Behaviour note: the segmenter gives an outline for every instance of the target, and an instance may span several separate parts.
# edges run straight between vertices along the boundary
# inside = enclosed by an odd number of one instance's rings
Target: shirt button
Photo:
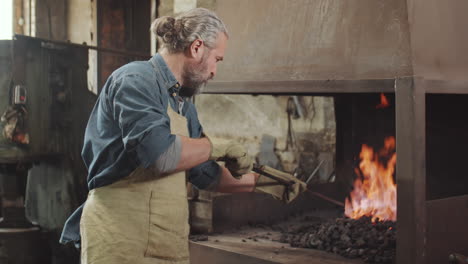
[[[172,93],[172,95],[174,98],[177,94],[176,93]]]
[[[177,88],[179,88],[180,84],[179,86],[179,83],[176,83],[175,86]]]

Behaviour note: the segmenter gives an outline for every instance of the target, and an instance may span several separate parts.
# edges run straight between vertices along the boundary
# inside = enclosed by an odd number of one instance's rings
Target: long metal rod
[[[311,174],[306,181],[306,183],[307,185],[310,181],[318,171],[322,164],[323,164],[324,160],[322,160],[316,168]]]
[[[345,206],[344,203],[340,202],[329,197],[317,192],[307,189],[308,192],[313,195],[317,197],[332,203],[341,207],[343,207]]]
[[[60,45],[65,45],[69,46],[85,48],[89,49],[96,50],[99,52],[111,53],[124,56],[133,57],[149,58],[151,56],[150,52],[146,53],[136,52],[127,51],[116,49],[106,48],[88,45],[82,44],[73,43],[61,41],[38,38],[34,38],[45,42]],[[30,36],[21,35],[17,34],[16,33],[15,38],[19,37],[23,37],[27,38]]]

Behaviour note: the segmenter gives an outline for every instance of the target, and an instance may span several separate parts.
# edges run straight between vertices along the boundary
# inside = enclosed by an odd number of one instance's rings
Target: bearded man
[[[188,221],[189,217],[186,184],[187,180],[200,189],[225,192],[250,192],[255,190],[258,175],[251,173],[252,159],[241,145],[234,143],[216,144],[205,135],[197,117],[195,106],[187,99],[191,96],[197,94],[202,86],[216,75],[217,64],[223,60],[228,38],[226,27],[216,14],[206,9],[197,8],[175,17],[160,17],[152,23],[152,31],[160,38],[161,50],[148,61],[133,62],[123,66],[111,74],[103,88],[92,112],[86,129],[82,157],[87,167],[89,192],[86,202],[68,219],[61,237],[61,243],[73,241],[81,247],[81,260],[83,264],[146,263],[189,263],[188,241],[189,229]],[[226,160],[226,166],[219,166],[216,160]]]

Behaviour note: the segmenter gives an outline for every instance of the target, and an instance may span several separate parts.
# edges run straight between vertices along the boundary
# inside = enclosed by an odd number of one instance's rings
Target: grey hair
[[[208,48],[214,48],[215,46],[218,33],[223,32],[228,36],[227,28],[223,22],[214,12],[204,8],[194,8],[175,17],[165,16],[157,18],[151,25],[151,31],[158,36],[162,44],[161,47],[167,49],[171,53],[184,52],[196,39],[201,39]]]

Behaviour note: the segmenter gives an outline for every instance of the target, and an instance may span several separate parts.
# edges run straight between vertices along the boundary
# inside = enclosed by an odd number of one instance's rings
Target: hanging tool
[[[311,174],[306,181],[307,185],[310,181],[318,171],[322,164],[323,164],[324,160],[322,160],[316,168]]]

